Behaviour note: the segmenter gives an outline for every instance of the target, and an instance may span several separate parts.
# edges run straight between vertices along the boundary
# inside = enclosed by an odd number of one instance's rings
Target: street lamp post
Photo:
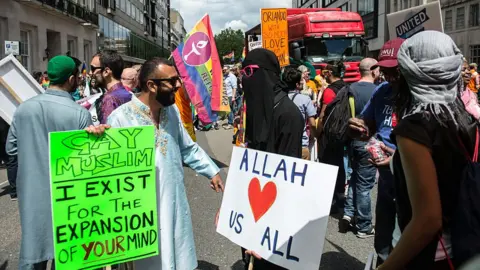
[[[161,40],[162,46],[161,44],[162,50],[162,57],[164,57],[164,34],[163,36],[164,30],[164,22],[165,18],[163,15],[159,18],[161,22],[161,31],[162,31],[161,36]]]

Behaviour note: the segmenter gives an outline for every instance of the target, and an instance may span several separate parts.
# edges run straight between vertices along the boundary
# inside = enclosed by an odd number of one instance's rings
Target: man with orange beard
[[[175,97],[175,105],[178,107],[183,125],[194,142],[196,142],[196,138],[194,128],[193,122],[192,109],[190,105],[190,100],[184,86],[182,86],[180,90],[176,92]]]

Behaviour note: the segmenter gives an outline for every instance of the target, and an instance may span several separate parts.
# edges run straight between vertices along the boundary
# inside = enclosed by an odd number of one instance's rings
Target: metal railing
[[[93,24],[98,25],[98,15],[95,11],[95,7],[89,8],[82,6],[70,0],[37,0],[37,1],[56,9],[56,10],[66,13],[67,15],[74,16],[80,19]]]

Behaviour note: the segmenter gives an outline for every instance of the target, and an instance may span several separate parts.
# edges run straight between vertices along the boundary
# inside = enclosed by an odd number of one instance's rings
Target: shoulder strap
[[[355,118],[356,114],[355,116],[355,103],[354,98],[351,94],[349,97],[349,101],[351,116],[353,118]]]
[[[299,93],[295,93],[292,98],[291,101],[292,99],[292,103],[296,97],[298,94]]]
[[[276,99],[278,98],[275,98],[274,103],[274,107],[273,109],[275,110],[277,106],[278,106],[282,99],[288,96],[289,95],[286,95],[282,96],[283,97]]]

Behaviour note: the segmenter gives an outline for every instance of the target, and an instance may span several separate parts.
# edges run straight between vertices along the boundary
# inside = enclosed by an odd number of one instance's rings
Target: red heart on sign
[[[248,195],[250,204],[255,221],[256,222],[266,213],[273,204],[276,199],[277,191],[276,186],[274,182],[268,182],[264,187],[262,191],[259,180],[257,178],[253,178],[249,184],[248,191]]]

